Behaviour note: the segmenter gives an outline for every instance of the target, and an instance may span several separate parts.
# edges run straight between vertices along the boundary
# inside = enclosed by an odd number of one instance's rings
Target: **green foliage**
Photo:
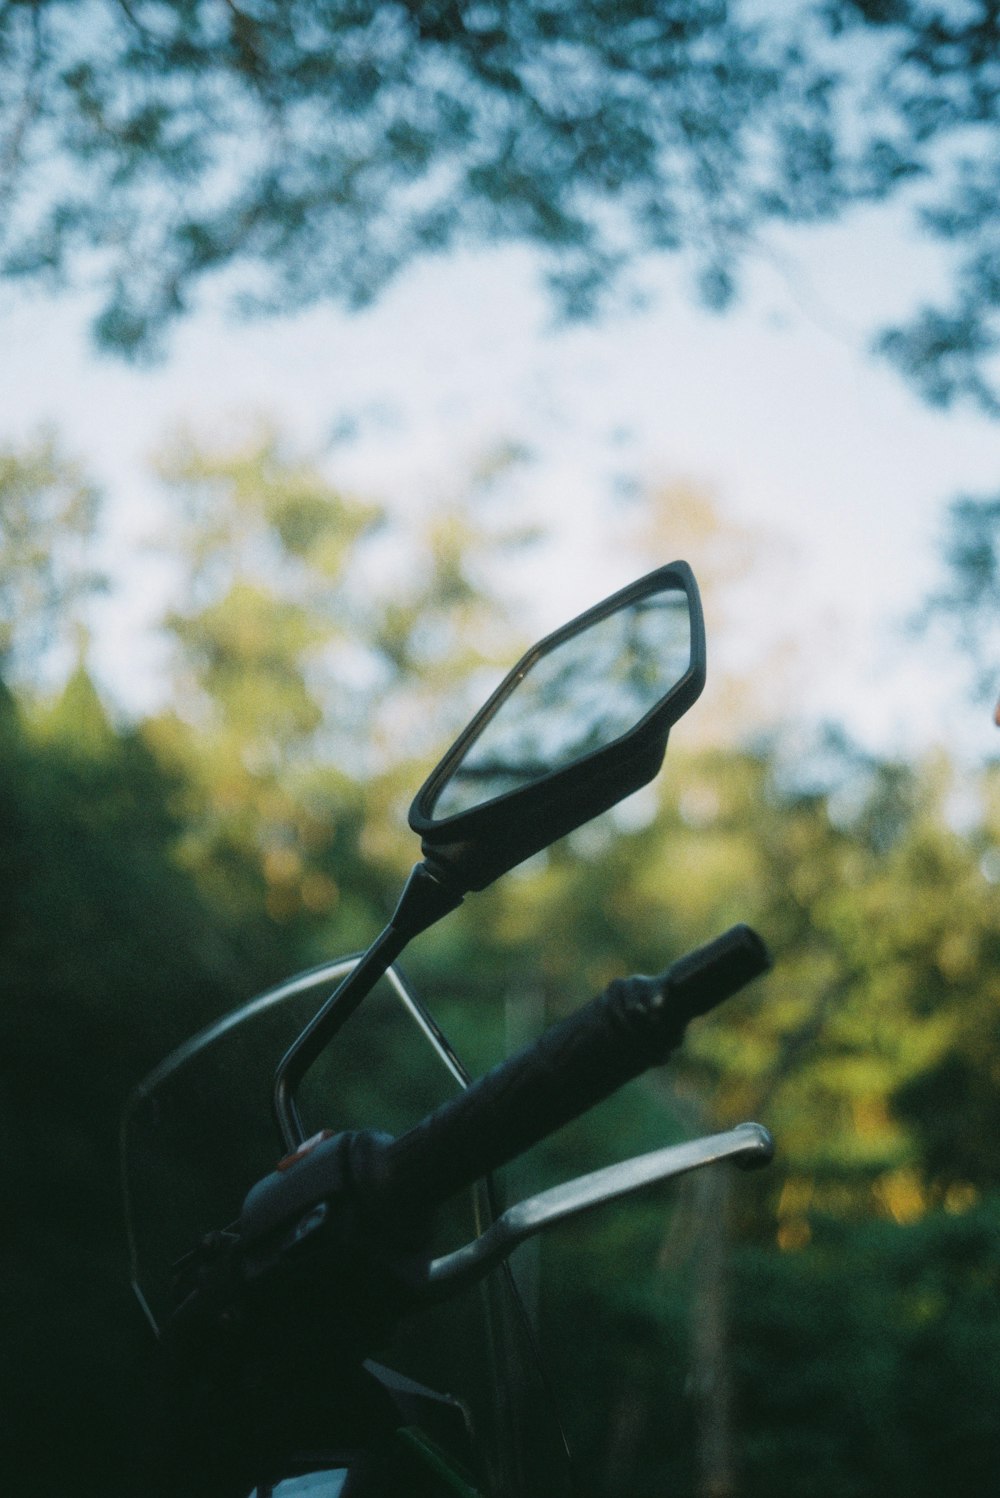
[[[712,1194],[703,1177],[607,1211],[556,1234],[518,1262],[586,1469],[607,1497],[709,1492],[705,1448],[726,1445],[738,1492],[840,1495],[986,1491],[1000,1440],[991,1383],[1000,1336],[997,1308],[1000,940],[996,918],[997,766],[982,771],[979,824],[960,833],[950,822],[951,766],[887,764],[834,744],[817,767],[789,766],[771,745],[722,750],[673,746],[656,791],[589,826],[467,904],[414,946],[406,961],[464,1055],[479,1070],[626,969],[652,971],[737,919],[751,920],[774,948],[775,974],[694,1027],[671,1068],[640,1080],[515,1165],[507,1185],[514,1196],[693,1132],[756,1115],[776,1132],[780,1153],[769,1171]],[[132,1401],[135,1361],[115,1174],[115,1124],[127,1091],[148,1067],[201,1024],[289,971],[371,940],[417,851],[403,826],[407,798],[470,703],[468,681],[513,659],[524,641],[488,593],[490,558],[509,559],[529,538],[507,531],[474,488],[412,538],[412,567],[393,571],[391,534],[378,509],[344,494],[269,436],[213,454],[187,442],[164,465],[178,522],[169,540],[182,583],[168,626],[175,645],[175,706],[130,730],[115,724],[81,660],[55,700],[0,686],[0,817],[6,850],[0,874],[3,1094],[13,1226],[3,1248],[5,1465],[25,1492],[130,1491],[126,1468],[148,1432]],[[9,545],[1,557],[0,597],[20,598],[19,629],[78,586],[69,566],[54,589],[33,586],[42,548]],[[708,1397],[713,1377],[732,1387],[734,1420]],[[364,1113],[366,1079],[361,1058],[352,1069],[352,1106]],[[723,568],[726,547],[698,514],[706,550]],[[61,1437],[39,1447],[40,1421]]]
[[[0,795],[4,853],[0,875],[0,1025],[5,1079],[0,1097],[10,1221],[4,1240],[0,1286],[4,1329],[0,1397],[5,1408],[0,1465],[23,1493],[50,1493],[71,1482],[90,1492],[119,1480],[138,1433],[127,1370],[135,1356],[117,1181],[117,1122],[128,1089],[160,1055],[208,1017],[247,993],[247,974],[229,932],[204,906],[171,857],[179,827],[169,808],[174,789],[137,737],[115,733],[83,673],[76,674],[63,696],[35,727],[25,725],[6,692],[0,705],[0,735],[4,766]]]
[[[995,1198],[961,1215],[938,1213],[906,1226],[881,1221],[852,1226],[819,1219],[811,1252],[776,1255],[749,1248],[737,1255],[734,1298],[745,1444],[745,1491],[750,1498],[784,1488],[807,1494],[937,1494],[947,1487],[967,1493],[988,1490],[1000,1449],[1000,1422],[987,1388],[999,1349],[996,1304],[1000,1266],[1000,1218]]]
[[[260,0],[250,7],[210,0],[167,6],[152,0],[41,0],[28,4],[0,4],[0,263],[6,276],[58,279],[79,270],[102,288],[97,341],[128,355],[148,354],[207,278],[231,267],[237,305],[263,310],[303,306],[323,298],[363,307],[412,260],[471,243],[528,241],[543,251],[552,295],[569,316],[591,315],[632,262],[649,252],[688,254],[702,301],[720,310],[735,296],[741,261],[766,224],[828,221],[858,202],[889,199],[916,181],[928,189],[916,202],[919,224],[955,250],[952,301],[882,335],[880,346],[934,403],[969,400],[995,415],[998,401],[989,361],[998,344],[996,8],[872,5],[812,0],[764,12],[697,0],[667,6],[643,0],[555,5],[539,0],[492,6],[472,2],[320,5],[314,0]]]
[[[133,352],[184,309],[194,283],[233,261],[253,268],[243,288],[258,303],[303,304],[324,295],[362,306],[410,259],[465,240],[528,238],[551,252],[559,296],[573,310],[585,310],[622,255],[601,222],[602,200],[619,199],[643,247],[702,243],[717,286],[725,280],[717,257],[736,242],[769,194],[780,212],[794,212],[802,161],[816,160],[820,178],[808,189],[808,212],[841,195],[827,168],[829,129],[825,92],[785,40],[727,19],[719,7],[690,3],[666,19],[644,4],[555,8],[527,2],[496,13],[469,5],[257,5],[250,11],[209,1],[178,7],[90,3],[83,21],[52,0],[26,16],[13,4],[0,11],[5,69],[7,190],[22,210],[10,224],[5,269],[12,274],[52,273],[90,244],[102,246],[110,293],[95,329],[102,342]],[[87,187],[23,192],[23,174],[43,142],[82,169]],[[772,145],[773,168],[760,152],[753,193],[739,183],[757,133]],[[112,218],[127,255],[108,254],[108,202]],[[796,170],[784,171],[784,154],[796,155]]]
[[[534,1030],[628,966],[649,971],[738,918],[748,919],[765,934],[776,955],[775,975],[694,1028],[664,1078],[649,1077],[560,1134],[513,1171],[512,1196],[704,1128],[757,1116],[775,1130],[779,1157],[763,1177],[733,1182],[727,1274],[731,1348],[722,1352],[735,1384],[734,1464],[741,1492],[933,1493],[953,1468],[974,1492],[994,1458],[1000,1432],[989,1390],[999,1324],[993,1301],[997,1249],[996,1184],[998,952],[994,889],[982,858],[996,829],[960,835],[948,825],[948,767],[882,764],[844,750],[827,763],[828,790],[805,789],[770,752],[684,754],[670,750],[657,815],[638,828],[593,827],[448,922],[447,975],[430,963],[428,991],[455,995],[445,1020],[472,1000],[484,1065],[504,1044],[496,1005]],[[521,1272],[540,1307],[543,1350],[553,1367],[581,1464],[604,1494],[705,1493],[694,1457],[704,1441],[695,1348],[706,1246],[717,1226],[695,1192],[674,1188],[553,1234]],[[954,1382],[943,1396],[934,1370],[954,1368]],[[985,771],[984,807],[996,774]]]
[[[929,598],[915,624],[922,631],[942,623],[953,638],[971,670],[974,691],[983,700],[995,700],[1000,682],[997,662],[1000,655],[1000,610],[996,607],[1000,592],[1000,497],[961,496],[952,502],[948,510],[943,549],[944,585]]]
[[[530,545],[532,535],[475,520],[469,500],[461,495],[416,535],[393,536],[379,507],[340,492],[267,430],[227,449],[202,449],[189,437],[180,437],[159,463],[176,518],[164,545],[186,582],[166,625],[175,647],[173,707],[143,726],[147,741],[181,779],[185,831],[180,854],[208,897],[231,918],[248,909],[295,941],[306,960],[367,944],[389,909],[418,850],[409,833],[400,836],[409,797],[472,704],[465,677],[516,654],[502,608],[494,603],[482,574],[482,554]],[[490,484],[496,464],[517,460],[502,456],[471,480],[473,494]],[[401,543],[412,555],[405,577],[397,575]]]
[[[0,670],[9,678],[12,674],[37,675],[41,662],[54,645],[72,643],[74,631],[85,623],[80,607],[103,584],[89,557],[98,515],[99,495],[74,464],[63,455],[52,437],[43,434],[25,449],[0,448]]]

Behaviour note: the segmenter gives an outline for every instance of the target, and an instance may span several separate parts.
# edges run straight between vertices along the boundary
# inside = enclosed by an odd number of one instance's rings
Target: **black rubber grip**
[[[490,1071],[381,1152],[372,1183],[388,1210],[407,1212],[432,1207],[518,1155],[576,1117],[655,1064],[662,1063],[679,1044],[688,1021],[724,1000],[770,966],[769,954],[761,938],[743,924],[679,960],[658,977],[635,977],[613,981],[600,997],[551,1027],[540,1039]]]
[[[679,959],[657,980],[665,986],[670,1006],[684,1015],[684,1023],[712,1009],[770,968],[772,959],[762,938],[749,926],[740,924],[732,927],[720,936]]]

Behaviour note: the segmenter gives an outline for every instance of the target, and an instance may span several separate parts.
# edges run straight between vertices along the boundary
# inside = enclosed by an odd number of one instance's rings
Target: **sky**
[[[17,444],[48,424],[108,491],[107,552],[117,583],[94,640],[101,680],[133,712],[153,707],[164,689],[149,627],[166,587],[142,549],[164,503],[149,472],[149,456],[180,423],[212,438],[257,412],[321,458],[330,476],[403,512],[432,504],[483,451],[505,439],[525,444],[534,457],[516,478],[520,504],[554,527],[555,544],[516,584],[541,633],[624,583],[639,569],[622,544],[647,488],[685,483],[710,494],[724,520],[761,533],[756,570],[731,602],[708,654],[745,673],[745,691],[812,722],[839,719],[870,749],[910,757],[940,745],[962,761],[997,752],[987,711],[967,709],[959,664],[906,633],[903,623],[937,582],[945,505],[958,493],[992,494],[1000,472],[1000,427],[974,414],[931,411],[866,347],[877,325],[907,312],[941,281],[942,261],[932,246],[914,240],[894,210],[862,211],[835,227],[775,237],[749,273],[738,308],[720,316],[698,309],[676,264],[646,266],[649,304],[582,326],[553,328],[533,257],[525,250],[457,256],[421,265],[403,277],[372,310],[351,317],[325,306],[295,316],[240,326],[207,304],[174,331],[164,363],[144,370],[93,353],[86,338],[87,298],[0,291],[0,443]],[[786,682],[764,681],[765,661],[783,652],[797,661]]]

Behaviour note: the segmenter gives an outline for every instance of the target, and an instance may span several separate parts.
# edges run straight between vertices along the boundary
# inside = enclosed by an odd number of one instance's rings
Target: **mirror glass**
[[[538,654],[453,767],[437,794],[433,810],[435,818],[448,818],[531,784],[618,740],[636,726],[686,674],[691,664],[691,622],[688,596],[682,587],[668,583],[659,590],[630,601]]]

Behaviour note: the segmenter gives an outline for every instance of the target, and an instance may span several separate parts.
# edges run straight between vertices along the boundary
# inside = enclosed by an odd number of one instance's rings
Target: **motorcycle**
[[[132,1285],[157,1340],[158,1402],[167,1432],[159,1473],[169,1493],[251,1498],[532,1498],[580,1491],[509,1259],[518,1246],[555,1225],[659,1182],[727,1159],[747,1168],[768,1163],[773,1141],[757,1122],[654,1150],[502,1206],[494,1173],[677,1049],[688,1024],[767,969],[770,959],[760,936],[740,925],[653,976],[626,977],[475,1081],[396,964],[406,945],[477,891],[649,783],[661,768],[671,727],[699,696],[705,681],[705,637],[697,585],[688,565],[678,562],[655,570],[546,637],[516,664],[428,777],[409,809],[422,851],[387,926],[366,951],[299,975],[210,1026],[156,1068],[130,1098],[121,1132]]]

